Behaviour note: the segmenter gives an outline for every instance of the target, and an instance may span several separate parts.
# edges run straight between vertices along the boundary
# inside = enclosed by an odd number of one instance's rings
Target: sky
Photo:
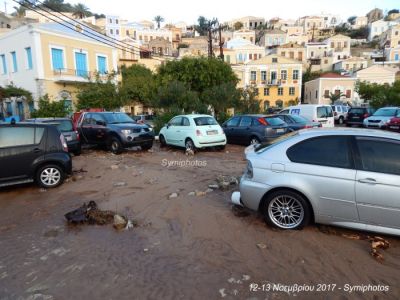
[[[250,16],[263,17],[267,19],[278,17],[285,19],[296,19],[301,16],[317,14],[323,12],[338,14],[345,20],[350,16],[355,15],[359,16],[364,15],[372,9],[377,7],[383,9],[384,11],[396,8],[400,9],[400,0],[280,0],[276,1],[266,0],[238,1],[233,0],[229,1],[215,0],[189,1],[167,0],[152,0],[148,2],[123,0],[63,0],[72,4],[82,3],[89,7],[92,12],[101,13],[119,16],[130,21],[153,20],[155,16],[159,15],[163,17],[166,23],[175,23],[183,21],[189,24],[197,23],[197,18],[202,15],[210,19],[215,17],[222,22],[241,17]],[[14,10],[11,8],[17,4],[10,0],[0,0],[0,10],[4,12],[4,2],[8,3],[7,4],[9,14]]]

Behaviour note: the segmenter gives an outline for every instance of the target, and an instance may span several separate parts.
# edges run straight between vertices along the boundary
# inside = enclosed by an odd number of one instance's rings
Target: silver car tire
[[[59,166],[55,165],[47,165],[42,167],[38,170],[36,179],[38,184],[42,187],[45,188],[54,188],[60,185],[64,180],[65,175],[63,171]]]
[[[187,139],[186,139],[185,143],[185,147],[186,151],[191,151],[196,152],[197,149],[196,148],[193,141],[189,138]]]
[[[266,221],[271,226],[286,230],[295,229],[301,229],[309,223],[311,215],[310,207],[307,201],[299,194],[290,190],[281,190],[270,194],[264,203],[262,211]]]

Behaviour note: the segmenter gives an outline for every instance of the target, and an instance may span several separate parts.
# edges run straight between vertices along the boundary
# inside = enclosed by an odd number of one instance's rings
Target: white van
[[[334,127],[334,117],[331,105],[324,105],[304,104],[295,106],[291,106],[281,111],[280,114],[296,114],[304,117],[314,122],[320,122],[322,125],[322,127]]]

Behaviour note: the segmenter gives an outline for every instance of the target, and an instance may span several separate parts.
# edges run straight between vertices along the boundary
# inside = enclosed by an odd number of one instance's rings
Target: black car
[[[76,155],[81,155],[81,145],[79,133],[73,129],[73,124],[71,119],[67,118],[37,118],[35,119],[27,119],[26,122],[38,122],[42,123],[53,124],[57,126],[57,127],[64,136],[66,140],[68,147],[68,151]]]
[[[77,129],[80,135],[82,143],[107,146],[113,153],[118,154],[122,152],[123,148],[127,148],[135,146],[139,146],[144,150],[150,149],[152,147],[154,139],[154,132],[151,126],[144,124],[138,124],[125,113],[113,112],[86,112],[81,115],[77,125]]]
[[[222,127],[227,138],[228,143],[235,144],[241,144],[246,145],[263,143],[276,138],[290,131],[288,125],[281,119],[275,115],[242,115],[240,116],[235,116],[223,123]]]
[[[313,122],[306,118],[302,116],[298,115],[281,114],[276,116],[282,119],[287,124],[291,131],[296,131],[301,129],[322,127],[322,124],[318,122]]]
[[[56,126],[52,125],[37,123],[18,123],[16,124],[0,124],[0,187],[16,184],[28,183],[35,181],[41,186],[45,188],[51,188],[59,186],[64,181],[66,174],[71,174],[72,170],[72,162],[65,139]]]
[[[350,126],[349,127],[354,125],[359,126],[363,126],[363,121],[370,116],[372,116],[376,109],[364,107],[352,107],[348,112],[347,117],[345,121],[346,122],[346,126]]]

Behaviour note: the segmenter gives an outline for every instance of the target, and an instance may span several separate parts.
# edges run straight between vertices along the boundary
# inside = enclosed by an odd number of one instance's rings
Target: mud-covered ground
[[[188,196],[190,192],[207,190],[209,184],[213,184],[218,175],[241,176],[245,166],[242,146],[228,146],[224,152],[204,151],[196,154],[191,163],[186,162],[187,156],[179,149],[159,149],[156,144],[152,152],[130,151],[118,156],[99,150],[87,150],[79,157],[73,157],[75,175],[59,188],[45,191],[33,185],[13,187],[0,190],[0,299],[288,299],[400,299],[400,240],[393,237],[385,237],[390,243],[390,248],[382,252],[385,260],[381,263],[370,256],[370,243],[366,240],[355,240],[348,237],[360,233],[331,227],[312,225],[301,231],[282,231],[269,228],[257,214],[233,210],[229,201],[232,190],[226,191],[217,190],[201,196]],[[116,231],[111,225],[93,225],[71,226],[66,223],[64,214],[91,200],[95,200],[101,209],[115,211],[137,222],[139,226],[129,230]],[[358,285],[367,289],[389,289],[385,292],[356,291]],[[295,283],[314,292],[295,292]],[[176,192],[178,197],[169,199],[169,195]]]

